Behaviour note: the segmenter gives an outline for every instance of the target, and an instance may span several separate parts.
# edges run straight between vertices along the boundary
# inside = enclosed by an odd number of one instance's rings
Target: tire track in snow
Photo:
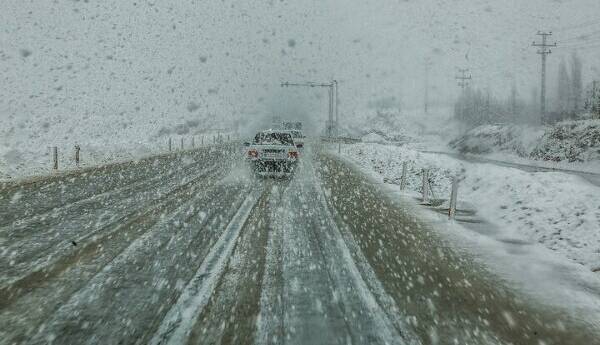
[[[358,297],[362,312],[367,314],[366,324],[362,323],[352,325],[350,329],[355,332],[361,327],[367,332],[366,338],[361,338],[365,335],[358,331],[353,337],[360,336],[358,343],[367,342],[389,344],[403,344],[407,343],[400,330],[396,329],[395,325],[385,312],[372,291],[369,284],[367,284],[358,268],[354,258],[351,254],[343,236],[326,202],[325,195],[322,190],[321,182],[316,175],[315,170],[311,163],[310,176],[314,183],[310,186],[319,204],[327,226],[323,227],[321,232],[315,231],[317,241],[320,245],[323,256],[328,262],[330,274],[337,284],[339,294],[343,296],[343,301]],[[342,287],[351,282],[353,289],[345,291]],[[348,305],[344,305],[347,313],[354,312]],[[373,326],[377,329],[373,333]],[[336,268],[341,266],[341,270]]]
[[[201,180],[215,176],[219,171],[218,166],[212,166],[201,171],[193,176],[142,191],[123,200],[113,202],[100,211],[103,213],[109,210],[113,213],[111,217],[104,220],[100,217],[93,217],[93,211],[77,215],[73,218],[63,222],[60,227],[44,229],[41,233],[33,235],[28,239],[11,244],[6,250],[17,253],[10,258],[11,263],[0,279],[0,291],[6,287],[16,283],[35,272],[43,271],[61,261],[67,256],[81,252],[84,246],[88,246],[103,240],[103,238],[127,224],[147,211],[158,207],[171,199],[173,194],[182,191],[196,184]],[[72,240],[79,245],[78,250],[73,250]],[[8,257],[0,257],[0,263],[6,262]],[[56,235],[49,235],[52,231]],[[45,276],[48,272],[43,272]]]
[[[160,174],[169,170],[174,162],[180,162],[190,159],[195,160],[208,154],[203,152],[188,152],[169,155],[161,155],[144,158],[138,161],[133,161],[111,164],[94,168],[87,168],[62,176],[48,176],[32,182],[26,182],[5,187],[0,182],[0,217],[0,226],[8,225],[14,222],[48,212],[59,209],[65,204],[69,204],[90,198],[99,193],[110,192],[137,181],[147,180],[147,174],[156,172]],[[15,195],[19,196],[17,204],[10,201]]]
[[[176,177],[188,175],[196,169],[203,166],[202,162],[193,161],[193,163],[187,164],[174,170],[169,170],[167,165],[161,166],[159,171],[154,175],[150,176],[143,176],[139,179],[127,184],[86,197],[75,201],[33,214],[27,217],[18,219],[9,224],[0,227],[0,235],[6,234],[7,238],[13,243],[17,241],[31,240],[27,237],[31,235],[33,230],[51,230],[58,225],[60,225],[63,218],[73,214],[87,213],[96,208],[100,208],[116,196],[123,200],[139,197],[139,191],[151,190],[151,187],[162,186],[166,182],[181,183]],[[47,236],[47,234],[35,232],[35,234]]]
[[[300,171],[283,195],[283,199],[273,213],[273,228],[267,251],[268,255],[261,298],[261,309],[257,324],[256,343],[266,344],[295,343],[347,343],[405,344],[405,338],[386,314],[360,273],[332,215],[328,210],[324,195],[319,189],[320,183],[310,162],[305,160],[304,169]],[[278,269],[279,261],[274,257],[280,249],[283,253],[282,267]],[[282,282],[278,282],[272,272],[282,271]],[[278,248],[280,241],[282,248]]]
[[[154,345],[163,344],[183,344],[189,336],[202,310],[207,304],[225,268],[226,263],[234,248],[238,237],[245,223],[264,190],[255,189],[248,195],[220,238],[215,244],[203,262],[174,305],[170,309],[150,343]]]
[[[265,266],[261,286],[262,286],[259,304],[259,312],[256,323],[256,331],[254,341],[255,344],[280,344],[283,340],[283,306],[281,293],[283,290],[283,235],[281,226],[274,226],[271,224],[269,229],[265,256]],[[282,193],[271,193],[271,197],[269,200],[269,209],[276,209],[277,205],[281,204]]]
[[[218,190],[214,190],[209,193],[199,193],[190,200],[179,205],[168,213],[160,213],[149,229],[145,227],[142,234],[126,244],[126,249],[118,250],[118,254],[109,258],[101,263],[103,267],[83,284],[77,284],[78,273],[66,280],[65,284],[73,282],[77,285],[64,302],[59,302],[54,312],[48,310],[45,314],[50,315],[32,338],[28,335],[22,340],[31,343],[86,343],[90,344],[99,343],[101,338],[108,343],[130,343],[126,329],[134,318],[128,319],[128,314],[134,311],[140,312],[140,307],[151,310],[150,314],[155,316],[158,311],[150,309],[150,299],[135,300],[140,296],[155,294],[155,287],[163,291],[169,290],[160,288],[167,283],[164,270],[174,264],[171,247],[177,246],[176,242],[182,240],[188,246],[200,235],[207,231],[186,230],[185,223],[195,217],[195,229],[203,229],[219,216],[210,210],[196,212],[196,206],[203,203],[207,197],[214,196]],[[177,258],[186,254],[186,247],[180,246]],[[178,235],[173,227],[177,224],[182,225],[182,231]],[[132,294],[137,286],[143,289],[136,294]],[[147,315],[139,315],[135,321],[144,319]],[[171,271],[181,271],[176,267],[171,267]],[[95,264],[88,268],[94,269],[99,265]],[[140,338],[146,334],[138,334],[135,338]],[[131,296],[127,301],[122,296]],[[51,300],[48,304],[57,304]],[[145,330],[137,326],[137,330]],[[81,268],[81,264],[75,268]],[[188,276],[192,275],[193,269]]]
[[[27,287],[33,285],[36,281],[45,280],[59,275],[73,265],[79,262],[82,256],[91,256],[93,252],[105,242],[109,241],[116,232],[123,231],[140,220],[144,221],[149,219],[148,214],[164,208],[168,204],[181,197],[181,193],[186,193],[187,189],[196,185],[204,179],[216,176],[218,169],[214,167],[202,172],[197,176],[172,189],[157,199],[145,209],[135,209],[118,218],[115,222],[111,222],[91,232],[79,235],[76,240],[79,245],[74,251],[70,242],[62,242],[55,246],[54,250],[61,255],[52,256],[48,259],[44,258],[31,262],[20,271],[16,271],[17,267],[10,267],[18,273],[23,272],[20,276],[13,275],[8,269],[5,274],[0,280],[0,294],[4,292],[10,297],[0,301],[0,307],[5,306],[27,292]]]

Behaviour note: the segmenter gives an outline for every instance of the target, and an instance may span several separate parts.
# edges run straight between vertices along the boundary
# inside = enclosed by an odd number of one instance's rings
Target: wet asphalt
[[[282,178],[253,177],[235,149],[228,147],[217,147],[175,154],[17,185],[0,186],[0,344],[179,344],[599,344],[598,331],[584,320],[575,320],[564,312],[531,302],[464,254],[459,254],[425,222],[411,214],[411,205],[389,198],[352,167],[317,148],[305,151],[295,174]]]

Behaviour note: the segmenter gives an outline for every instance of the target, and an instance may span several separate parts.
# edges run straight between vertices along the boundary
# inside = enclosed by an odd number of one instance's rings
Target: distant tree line
[[[594,81],[587,87],[584,108],[587,112],[591,113],[596,118],[600,119],[600,82]]]
[[[578,119],[590,113],[600,119],[600,83],[595,82],[590,84],[585,90],[583,86],[582,69],[583,64],[577,54],[573,53],[568,61],[563,59],[560,63],[558,69],[558,75],[555,92],[550,87],[548,101],[549,110],[544,118],[540,120],[539,101],[539,89],[533,88],[529,103],[520,97],[517,87],[513,84],[508,99],[499,99],[491,95],[489,88],[487,90],[466,88],[455,104],[454,114],[456,119],[460,121],[466,129],[486,124],[506,123],[511,124],[537,124],[541,122],[547,124],[570,119]]]

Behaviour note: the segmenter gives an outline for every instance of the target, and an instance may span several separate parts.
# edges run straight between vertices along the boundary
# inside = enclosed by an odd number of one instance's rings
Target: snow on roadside
[[[503,167],[491,164],[469,163],[443,155],[418,152],[404,146],[395,146],[370,143],[347,145],[341,153],[351,159],[363,168],[377,173],[384,182],[399,184],[402,168],[402,162],[406,161],[408,169],[407,190],[413,193],[419,192],[421,187],[420,169],[429,168],[434,197],[447,199],[450,191],[450,180],[453,175],[458,175],[461,180],[459,190],[459,199],[475,206],[479,216],[497,227],[501,232],[501,239],[522,239],[533,242],[537,242],[554,251],[594,270],[600,270],[600,188],[590,184],[577,176],[558,172],[542,172],[532,173],[513,168]]]
[[[600,119],[586,119],[584,120],[558,122],[552,126],[538,127],[522,126],[502,124],[490,125],[483,125],[472,129],[450,142],[447,147],[437,151],[446,151],[450,148],[464,154],[480,155],[485,158],[530,165],[553,169],[577,170],[594,173],[600,171]]]
[[[80,144],[80,167],[90,167],[123,161],[132,160],[162,152],[167,152],[169,147],[165,144],[161,145],[154,143],[140,141],[134,142],[120,142],[112,140],[114,142],[86,144]],[[51,147],[44,147],[40,145],[36,147],[27,147],[17,150],[12,150],[5,152],[0,148],[0,181],[7,181],[36,176],[48,175],[52,173],[53,158]],[[75,149],[72,143],[61,142],[57,144],[59,165],[59,171],[71,170],[76,168],[75,161]],[[174,145],[180,144],[174,141]]]

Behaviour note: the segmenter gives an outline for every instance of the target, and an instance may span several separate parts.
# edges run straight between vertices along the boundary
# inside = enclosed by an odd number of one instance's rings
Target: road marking
[[[198,316],[209,301],[225,268],[228,259],[233,251],[237,239],[251,212],[262,194],[263,189],[254,189],[247,197],[221,236],[212,248],[207,256],[176,302],[166,315],[157,332],[149,343],[154,345],[163,344],[183,344],[188,337],[197,321]]]

